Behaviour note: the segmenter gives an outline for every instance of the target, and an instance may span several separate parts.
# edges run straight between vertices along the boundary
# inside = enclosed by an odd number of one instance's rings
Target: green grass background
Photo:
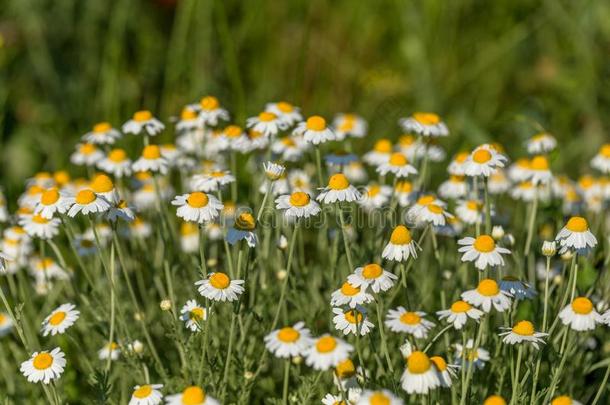
[[[375,137],[399,135],[396,119],[417,110],[434,110],[445,116],[455,136],[444,142],[450,152],[492,139],[502,141],[514,156],[523,153],[522,141],[535,132],[538,123],[561,139],[561,150],[553,164],[575,176],[586,170],[588,160],[608,135],[610,96],[610,2],[602,0],[566,1],[548,0],[482,1],[315,0],[273,1],[251,0],[107,0],[7,0],[0,2],[0,162],[1,180],[11,195],[20,191],[23,180],[37,170],[63,168],[77,138],[99,120],[108,120],[119,127],[136,109],[149,108],[165,121],[184,105],[208,93],[216,95],[233,113],[238,124],[259,111],[267,101],[285,99],[301,106],[306,114],[318,113],[329,117],[335,112],[356,111],[371,121],[370,139],[363,144],[366,148]],[[168,141],[173,137],[171,129],[162,136]]]

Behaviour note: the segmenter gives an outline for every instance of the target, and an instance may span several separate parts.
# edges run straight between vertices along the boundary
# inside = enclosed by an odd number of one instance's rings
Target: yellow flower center
[[[401,193],[410,193],[412,190],[412,183],[407,181],[400,181],[402,182],[397,182],[395,189],[396,192]]]
[[[473,244],[474,248],[479,252],[486,253],[492,252],[495,248],[495,242],[493,238],[491,236],[487,235],[479,235],[475,240]]]
[[[53,177],[56,183],[61,186],[67,184],[70,180],[70,176],[67,171],[62,170],[54,173]]]
[[[390,405],[390,400],[384,393],[380,392],[374,392],[376,393],[372,394],[369,400],[369,404],[372,405]]]
[[[319,338],[317,342],[316,343],[316,350],[320,353],[327,353],[331,352],[336,348],[337,344],[337,343],[334,337],[330,336],[324,336],[320,338]]]
[[[407,147],[415,143],[415,137],[411,135],[402,135],[399,139],[399,144],[402,146]]]
[[[470,154],[467,152],[461,152],[457,154],[454,159],[457,163],[463,163],[466,161]]]
[[[349,323],[354,324],[359,323],[357,324],[362,324],[363,319],[363,315],[360,313],[354,310],[350,310],[344,313],[345,320],[346,319]]]
[[[498,285],[495,280],[489,279],[483,279],[479,284],[477,288],[477,290],[481,295],[489,297],[491,296],[495,296],[499,293],[499,289]]]
[[[349,282],[346,282],[342,285],[341,290],[342,294],[346,296],[353,296],[359,293],[361,288],[352,286]]]
[[[155,145],[149,145],[144,148],[142,155],[145,159],[151,160],[158,159],[161,157],[161,152],[159,146]]]
[[[427,205],[427,209],[432,213],[435,214],[441,214],[443,211],[442,207],[439,206],[435,204],[431,204]]]
[[[364,266],[362,272],[362,276],[367,279],[375,279],[382,275],[383,271],[383,270],[380,265],[374,263],[372,264],[368,264]]]
[[[394,166],[405,166],[408,162],[407,158],[401,153],[397,152],[392,154],[389,160],[389,163]]]
[[[535,170],[544,171],[548,170],[549,166],[548,159],[544,156],[538,155],[540,156],[536,156],[531,160],[530,165],[531,169]]]
[[[284,327],[278,332],[277,337],[279,340],[285,343],[292,343],[296,342],[299,338],[300,337],[300,333],[295,329],[291,327]]]
[[[568,221],[566,225],[567,229],[573,232],[584,232],[588,230],[589,229],[587,221],[582,217],[571,217]]]
[[[133,116],[133,120],[139,122],[144,122],[149,120],[153,117],[151,112],[147,110],[140,110],[142,111],[137,111]]]
[[[606,158],[610,158],[610,144],[604,144],[600,149],[599,153]]]
[[[93,130],[93,132],[98,133],[105,133],[111,130],[112,128],[111,124],[107,122],[102,122],[94,125]]]
[[[133,396],[140,399],[147,398],[151,394],[153,390],[151,385],[143,385],[134,391]]]
[[[235,138],[241,135],[243,132],[241,127],[235,125],[231,125],[227,127],[226,127],[224,131],[225,135],[230,138]]]
[[[491,160],[492,156],[490,151],[484,148],[480,148],[473,152],[472,157],[473,160],[477,163],[482,164],[487,162]]]
[[[193,119],[197,118],[197,114],[194,110],[187,108],[186,108],[182,110],[181,115],[181,119],[186,121],[187,120],[195,120]]]
[[[258,116],[258,117],[261,122],[269,122],[275,120],[277,117],[274,113],[270,112],[261,112]]]
[[[328,187],[333,190],[343,190],[348,188],[350,184],[347,178],[344,174],[340,173],[331,176],[329,180]]]
[[[243,213],[239,215],[239,216],[235,221],[235,228],[242,230],[251,231],[255,229],[255,218],[249,213]]]
[[[293,139],[289,137],[286,137],[281,139],[282,144],[287,147],[295,147],[296,145]]]
[[[349,378],[355,375],[356,371],[354,363],[349,359],[346,360],[341,362],[336,366],[335,370],[335,374],[340,378]]]
[[[80,153],[84,155],[88,155],[94,153],[97,149],[94,145],[89,143],[84,143],[86,144],[82,144],[79,149]]]
[[[52,364],[53,362],[53,358],[49,353],[45,352],[40,352],[33,360],[33,366],[38,370],[45,370],[49,368]]]
[[[593,308],[593,304],[592,303],[588,298],[584,297],[576,297],[571,304],[573,310],[576,314],[585,315],[586,315],[592,312]]]
[[[200,101],[200,105],[202,109],[210,111],[219,108],[219,102],[217,98],[212,96],[205,96],[207,97],[203,97]]]
[[[400,321],[405,324],[410,325],[416,325],[420,323],[421,319],[421,318],[417,313],[413,312],[404,312],[400,317]]]
[[[51,188],[49,189],[44,191],[41,197],[41,203],[44,205],[51,205],[58,201],[58,200],[60,196],[59,192],[57,188]]]
[[[212,274],[209,279],[210,284],[215,288],[218,289],[226,289],[230,284],[230,279],[226,274],[217,272],[217,273]]]
[[[198,232],[198,226],[193,223],[187,222],[183,222],[181,225],[180,231],[181,235],[185,236],[190,235],[197,234]]]
[[[496,395],[493,395],[489,397],[484,401],[483,405],[506,405],[506,401],[500,396]]]
[[[440,118],[437,114],[424,112],[417,112],[413,114],[413,118],[420,123],[426,125],[435,125],[439,123],[440,122]]]
[[[374,197],[380,193],[381,187],[378,185],[373,185],[371,186],[370,186],[367,192],[367,195],[370,197]]]
[[[420,351],[415,351],[407,358],[407,367],[409,371],[414,374],[421,374],[427,372],[431,366],[431,362],[428,356],[424,353]]]
[[[75,200],[77,204],[85,205],[91,203],[96,200],[97,196],[96,195],[93,191],[89,189],[79,191],[76,195]]]
[[[96,176],[91,184],[92,190],[97,193],[104,193],[112,191],[114,187],[113,183],[107,175],[101,174]]]
[[[281,112],[286,113],[292,112],[294,108],[291,104],[287,102],[281,101],[276,104],[277,107]]]
[[[205,315],[204,309],[199,307],[196,307],[192,309],[189,314],[190,319],[196,321],[203,320],[204,318],[204,313]]]
[[[206,395],[204,391],[200,387],[194,386],[190,386],[185,389],[182,394],[182,405],[199,405],[203,403],[206,399]]]
[[[66,312],[62,311],[57,311],[50,317],[48,323],[51,325],[56,326],[60,324],[66,317]]]
[[[299,207],[301,207],[305,206],[310,203],[310,197],[307,193],[303,192],[295,192],[293,193],[292,193],[289,200],[291,205]]]
[[[326,129],[326,121],[323,117],[317,116],[312,116],[307,119],[306,123],[306,127],[308,130],[317,131],[321,131],[325,129]]]
[[[205,193],[201,192],[193,192],[188,196],[187,201],[188,205],[195,208],[200,208],[204,207],[208,205],[209,199],[207,195]]]
[[[534,333],[534,327],[532,323],[524,320],[519,322],[513,326],[512,331],[513,332],[519,335],[526,336],[532,336]]]
[[[114,149],[109,152],[108,157],[109,160],[116,163],[124,161],[126,158],[126,152],[122,149]]]
[[[417,205],[420,205],[425,206],[434,202],[435,198],[434,196],[430,195],[424,195],[417,200]]]
[[[439,371],[445,371],[447,368],[447,364],[446,362],[442,357],[438,356],[432,356],[430,359],[434,364]]]
[[[481,205],[478,201],[471,200],[466,203],[466,206],[469,210],[478,211]]]
[[[48,219],[44,218],[40,215],[39,214],[35,214],[32,218],[33,222],[40,224],[46,224],[50,221]]]
[[[397,245],[405,245],[411,243],[412,239],[411,234],[407,227],[401,225],[397,225],[392,232],[390,240],[391,243]]]
[[[390,153],[392,150],[392,144],[389,140],[385,139],[380,139],[382,140],[377,141],[374,146],[374,151],[381,153]]]
[[[451,305],[451,311],[455,313],[464,313],[468,311],[472,308],[471,305],[464,301],[460,300],[458,300]]]

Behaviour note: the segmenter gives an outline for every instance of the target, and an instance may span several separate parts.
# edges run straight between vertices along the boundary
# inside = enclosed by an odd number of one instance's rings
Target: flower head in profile
[[[144,385],[137,385],[133,387],[133,392],[128,405],[156,405],[161,404],[163,396],[160,390],[163,388],[163,384],[146,384]]]
[[[400,262],[407,261],[409,257],[417,258],[417,250],[421,249],[413,239],[410,231],[405,225],[399,225],[391,232],[390,240],[384,248],[382,253],[382,257],[387,260]]]
[[[114,144],[116,140],[120,139],[121,133],[117,130],[108,122],[102,122],[95,124],[91,130],[82,136],[82,140],[88,143],[102,145],[109,145]]]
[[[308,218],[317,214],[322,210],[316,201],[312,200],[308,193],[301,191],[296,191],[289,195],[284,195],[279,197],[275,200],[277,209],[285,210],[284,215],[289,218]]]
[[[388,390],[382,389],[376,391],[364,390],[355,405],[403,405],[403,400]]]
[[[220,212],[223,208],[223,204],[214,196],[203,192],[196,191],[191,193],[176,196],[172,202],[172,205],[178,206],[176,215],[186,221],[201,223],[214,221],[218,217]]]
[[[463,254],[461,260],[464,262],[474,262],[477,269],[482,270],[485,270],[488,266],[493,267],[505,265],[504,264],[503,254],[511,254],[510,250],[497,246],[493,238],[488,235],[480,235],[475,238],[467,237],[458,240],[458,244],[462,246],[457,250]]]
[[[464,174],[467,176],[474,177],[478,176],[487,177],[495,173],[498,168],[502,168],[507,160],[505,156],[498,152],[492,145],[484,144],[473,150],[465,164]]]
[[[451,323],[456,330],[460,330],[466,323],[469,318],[478,321],[484,314],[484,312],[474,307],[466,301],[459,300],[454,302],[453,302],[449,309],[437,311],[436,313],[440,320],[446,319],[450,323]]]
[[[80,313],[73,304],[68,303],[61,305],[45,318],[42,324],[42,335],[45,336],[49,335],[53,336],[57,334],[62,334],[79,319]]]
[[[247,127],[266,136],[273,136],[277,135],[281,131],[287,129],[288,125],[281,117],[274,113],[269,111],[264,111],[257,115],[258,116],[248,118],[246,122]]]
[[[141,110],[134,113],[131,119],[124,123],[122,127],[122,131],[127,134],[130,133],[134,135],[145,134],[149,136],[155,136],[161,132],[162,132],[165,127],[161,121],[154,117],[150,111],[146,110]]]
[[[424,339],[427,337],[429,330],[433,328],[435,324],[432,322],[424,319],[427,314],[422,311],[407,311],[404,307],[400,306],[398,308],[389,310],[385,324],[391,331],[399,333],[406,333],[418,339]]]
[[[597,240],[593,234],[589,229],[588,223],[586,219],[578,216],[574,216],[569,219],[564,227],[560,230],[555,239],[559,243],[560,249],[559,253],[562,254],[569,250],[573,250],[579,253],[585,253],[597,245]]]
[[[363,161],[368,164],[376,167],[385,163],[388,162],[393,152],[393,146],[390,140],[385,138],[377,141],[374,145],[372,150],[364,154]]]
[[[603,323],[603,317],[597,312],[590,299],[586,297],[575,297],[573,301],[563,308],[558,315],[563,324],[578,332],[586,331],[595,329],[597,324]]]
[[[280,102],[268,103],[265,107],[265,111],[270,112],[276,115],[280,119],[289,127],[303,119],[299,108],[286,101],[278,101]]]
[[[350,183],[346,176],[342,173],[337,173],[330,177],[327,187],[322,188],[320,194],[316,197],[317,200],[326,204],[337,202],[351,202],[360,200],[362,197],[361,193],[352,185]]]
[[[249,247],[255,247],[258,241],[256,233],[256,220],[252,214],[248,212],[243,212],[235,220],[234,225],[228,229],[226,239],[229,244],[233,245],[242,240],[246,241]]]
[[[492,279],[482,279],[479,283],[476,289],[470,290],[463,292],[461,296],[463,300],[470,304],[480,307],[486,313],[490,312],[492,306],[499,312],[503,312],[510,308],[511,303],[510,296],[507,292],[500,290],[498,283]]]
[[[429,356],[424,352],[412,349],[411,344],[407,343],[401,347],[401,351],[406,361],[406,366],[400,380],[402,388],[409,394],[426,394],[431,390],[440,386],[440,381]]]
[[[368,127],[366,120],[360,116],[352,113],[340,113],[342,114],[337,114],[333,120],[333,128],[339,140],[343,140],[347,136],[358,138],[363,138],[366,134]]]
[[[374,263],[371,263],[355,269],[353,274],[348,275],[348,282],[355,287],[365,286],[369,286],[373,292],[377,293],[391,289],[398,277],[394,274],[385,270],[378,264]]]
[[[296,135],[302,135],[305,141],[314,145],[318,145],[329,141],[333,141],[337,139],[335,132],[328,126],[326,120],[320,116],[315,115],[310,117],[304,122],[299,123],[292,133]]]
[[[266,161],[268,162],[263,163],[263,166],[267,179],[271,181],[275,181],[281,178],[285,171],[285,167],[284,166],[274,162]]]
[[[394,174],[398,178],[405,178],[409,176],[417,173],[417,169],[410,164],[406,156],[399,152],[395,152],[390,155],[387,161],[378,165],[376,170],[380,175],[385,175],[389,173]]]
[[[499,334],[503,337],[502,341],[507,344],[519,344],[524,342],[533,344],[531,345],[537,349],[538,349],[540,343],[544,344],[544,337],[548,336],[548,333],[536,332],[531,321],[523,320],[518,322],[511,328],[500,328],[505,331]]]
[[[591,166],[604,174],[610,174],[610,143],[606,143],[600,147],[598,152],[591,161]]]
[[[526,147],[529,154],[535,155],[536,154],[541,154],[548,153],[552,151],[556,148],[557,144],[555,137],[548,133],[543,132],[535,135],[528,139],[526,143]]]
[[[449,135],[449,131],[446,125],[437,114],[429,112],[415,112],[409,117],[400,119],[399,123],[405,132],[428,137],[444,137]]]
[[[374,297],[366,292],[368,285],[364,285],[357,287],[346,281],[341,287],[333,292],[331,296],[331,306],[341,306],[346,305],[352,308],[356,308],[356,306],[372,302]]]
[[[91,189],[82,189],[73,197],[68,197],[66,200],[70,203],[70,207],[67,213],[68,216],[73,217],[80,213],[83,215],[87,215],[93,213],[100,213],[108,211],[111,205],[104,197],[99,196]]]
[[[182,392],[177,394],[169,395],[165,398],[167,405],[220,405],[220,402],[214,398],[210,397],[205,390],[198,386],[190,386],[185,388]]]
[[[299,322],[292,326],[287,326],[273,331],[266,335],[264,339],[266,349],[279,358],[287,358],[299,356],[303,354],[304,350],[310,346],[313,340],[310,331],[305,326],[304,322]]]
[[[135,161],[132,166],[133,171],[138,172],[146,172],[150,171],[155,173],[166,174],[168,170],[168,161],[162,156],[160,146],[151,144],[144,147],[140,158]]]
[[[206,125],[215,126],[217,125],[219,120],[229,121],[229,112],[221,106],[219,101],[216,97],[208,95],[201,98],[198,104],[193,104],[192,106],[199,114],[198,118],[201,125],[206,126]]]

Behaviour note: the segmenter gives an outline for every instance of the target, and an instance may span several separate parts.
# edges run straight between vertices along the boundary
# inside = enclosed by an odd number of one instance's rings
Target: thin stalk
[[[277,308],[271,328],[273,331],[277,325],[282,308],[283,308],[285,299],[288,282],[291,271],[292,264],[294,253],[295,243],[297,235],[299,229],[299,225],[297,221],[290,241],[289,251],[286,268],[286,275],[283,281],[280,297]]]
[[[513,386],[511,398],[510,403],[511,405],[516,403],[519,393],[520,385],[519,378],[521,362],[523,351],[523,344],[520,344],[518,350],[516,365],[515,378],[513,382]]]
[[[339,214],[340,222],[344,244],[344,246],[349,267],[349,272],[352,272],[354,269],[351,253],[351,248],[349,239],[346,228],[345,221],[343,217],[343,211],[340,205],[339,208]]]
[[[382,302],[379,296],[377,296],[377,301],[376,306],[378,325],[381,340],[382,350],[384,354],[387,364],[389,370],[392,375],[394,374],[394,370],[387,346],[383,325],[383,321],[381,308]]]
[[[286,359],[288,360],[285,360],[284,373],[282,401],[283,404],[286,405],[288,404],[288,387],[289,383],[290,363],[290,359]]]
[[[592,405],[596,405],[597,403],[601,398],[607,388],[607,384],[610,374],[610,363],[609,363],[602,381],[596,394],[591,404]]]
[[[531,208],[529,219],[528,230],[526,242],[524,252],[524,256],[527,257],[529,256],[533,233],[536,219],[538,202],[538,198],[537,194],[536,194],[532,203]]]

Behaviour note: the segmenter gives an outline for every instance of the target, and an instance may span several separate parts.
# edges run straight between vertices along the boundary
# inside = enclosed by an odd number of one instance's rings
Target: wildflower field
[[[522,1],[506,4],[473,1],[381,2],[156,0],[96,2],[22,0],[0,6],[0,404],[88,404],[173,405],[260,404],[389,405],[413,404],[610,405],[610,99],[608,93],[610,4],[593,0],[584,7],[565,1]]]

